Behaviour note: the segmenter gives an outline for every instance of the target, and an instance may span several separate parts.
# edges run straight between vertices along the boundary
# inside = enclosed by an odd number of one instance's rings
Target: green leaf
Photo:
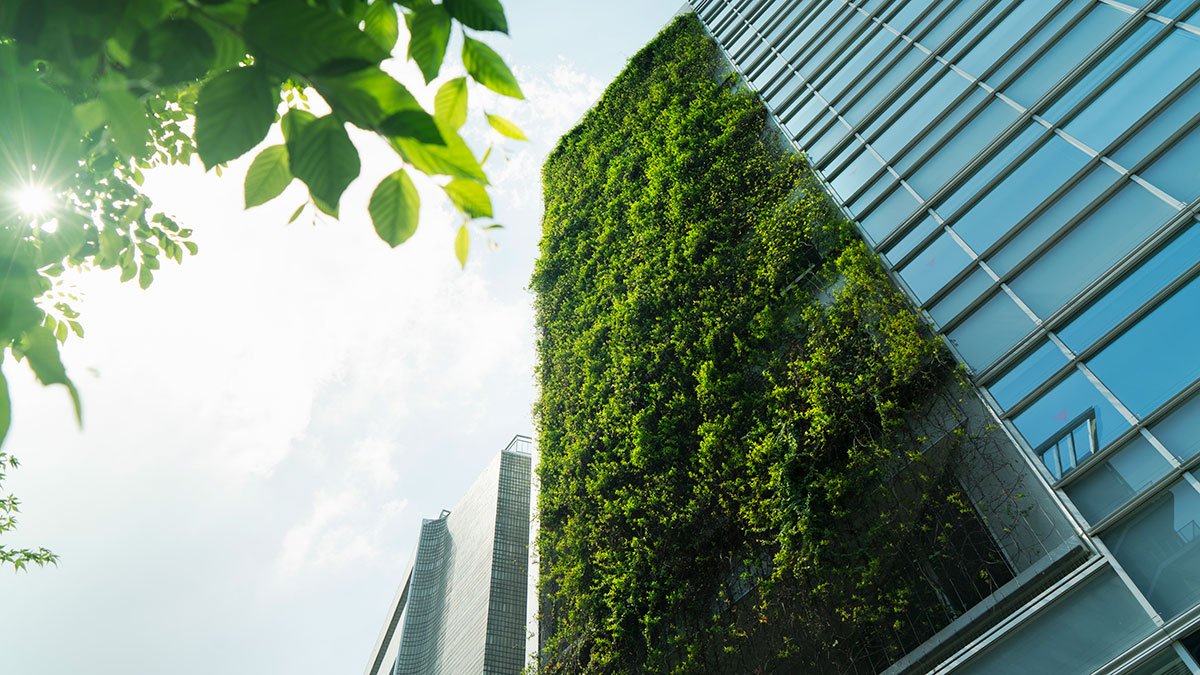
[[[445,145],[432,145],[406,138],[396,138],[390,139],[392,146],[404,159],[418,170],[429,175],[447,175],[455,177],[469,178],[486,183],[487,179],[470,149],[455,130],[437,121],[438,128]]]
[[[375,229],[379,236],[393,248],[404,242],[414,234],[418,224],[420,199],[417,190],[405,171],[401,169],[384,178],[373,192],[368,209]]]
[[[364,22],[364,32],[378,44],[390,53],[394,48],[398,39],[399,31],[397,11],[390,0],[375,0],[366,10]]]
[[[138,278],[139,286],[143,289],[147,289],[153,282],[153,274],[151,265],[145,263],[141,268],[138,274]]]
[[[424,117],[429,117],[406,87],[376,66],[371,66],[333,76],[319,76],[313,78],[313,83],[337,115],[363,129],[381,131],[384,121],[402,112],[413,111]],[[434,143],[438,137],[435,130],[431,138]]]
[[[410,35],[408,58],[416,62],[427,84],[437,77],[443,62],[449,39],[451,28],[451,20],[443,5],[420,5],[411,13],[405,16]]]
[[[425,144],[438,145],[445,145],[445,141],[433,117],[423,110],[405,110],[394,114],[384,120],[378,128],[381,133],[390,138],[410,138]]]
[[[485,113],[489,125],[503,136],[516,140],[523,141],[527,141],[528,139],[519,127],[510,121],[500,116],[487,113]]]
[[[181,82],[199,79],[205,75],[214,62],[216,50],[212,37],[201,25],[189,19],[176,19],[162,22],[150,27],[141,34],[134,45],[132,52],[136,64],[141,67],[132,72],[137,75],[142,75],[141,70],[145,70],[144,76],[161,86],[170,86]]]
[[[198,252],[198,245],[191,241],[183,241],[182,243],[184,247],[188,250],[191,255],[196,255]]]
[[[296,221],[301,214],[308,203],[301,203],[295,210],[288,220],[288,225]]]
[[[444,0],[444,5],[452,16],[466,26],[477,30],[490,31],[508,32],[508,26],[502,6],[499,0]]]
[[[302,127],[318,119],[313,113],[300,109],[291,109],[282,117],[281,124],[281,129],[285,142],[290,139],[295,132]]]
[[[43,385],[62,384],[67,387],[73,402],[77,421],[82,424],[81,405],[78,391],[67,375],[59,354],[57,340],[51,331],[42,325],[25,332],[20,341],[20,349],[36,377]]]
[[[258,66],[228,70],[208,81],[200,91],[196,107],[196,122],[195,137],[200,157],[207,169],[241,156],[263,140],[275,119],[278,96],[277,87],[265,75]]]
[[[138,158],[143,157],[147,150],[147,143],[150,139],[149,134],[149,121],[144,104],[124,88],[118,85],[103,88],[99,94],[107,113],[107,123],[114,144],[119,152],[125,157]]]
[[[451,181],[443,188],[449,198],[460,211],[472,218],[491,217],[492,213],[491,201],[483,185],[475,181],[464,179],[456,179]]]
[[[524,95],[511,71],[498,54],[485,44],[464,35],[464,42],[462,56],[464,66],[471,77],[484,86],[503,95],[524,100]]]
[[[465,269],[470,247],[470,237],[467,225],[463,223],[458,230],[456,235],[454,244],[455,254],[462,268]]]
[[[11,422],[11,402],[6,379],[1,370],[0,373],[0,447],[3,447],[3,443],[9,430]]]
[[[438,90],[435,96],[435,109],[434,116],[440,122],[456,130],[462,127],[466,120],[467,116],[468,95],[466,77],[460,77],[445,82]]]
[[[388,51],[359,29],[355,22],[344,16],[322,8],[291,0],[267,0],[253,6],[248,13],[244,26],[245,39],[254,54],[264,66],[285,75],[295,73],[309,77],[338,62],[355,62],[377,64],[389,56]]]
[[[263,150],[253,161],[246,174],[244,189],[245,209],[268,202],[282,193],[293,180],[289,165],[286,145],[273,145]]]
[[[95,98],[74,106],[74,117],[81,130],[86,134],[88,134],[104,125],[108,115],[107,109],[102,99]]]
[[[361,167],[358,153],[340,120],[331,115],[322,117],[299,129],[286,144],[292,174],[305,183],[319,208],[336,217],[340,198],[346,187],[358,176]]]

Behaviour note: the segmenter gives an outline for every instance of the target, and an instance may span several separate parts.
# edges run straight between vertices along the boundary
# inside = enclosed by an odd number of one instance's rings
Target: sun
[[[54,207],[54,195],[44,186],[30,183],[25,185],[13,192],[11,197],[17,209],[25,215],[30,216],[44,215]]]

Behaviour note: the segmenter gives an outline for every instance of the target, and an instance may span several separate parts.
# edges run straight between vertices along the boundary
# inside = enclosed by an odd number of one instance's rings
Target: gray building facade
[[[444,510],[438,518],[423,520],[418,544],[371,657],[366,675],[427,675],[444,674],[517,675],[524,667],[525,658],[530,526],[531,472],[530,438],[517,435],[491,463],[452,510]]]
[[[1053,520],[1067,524],[1066,542],[1019,566],[1012,582],[885,672],[1200,674],[1200,241],[1200,0],[690,0],[693,7],[734,68],[757,94],[906,293],[966,368],[988,413],[1008,437],[1009,451],[1029,469],[1036,501],[1054,508]]]

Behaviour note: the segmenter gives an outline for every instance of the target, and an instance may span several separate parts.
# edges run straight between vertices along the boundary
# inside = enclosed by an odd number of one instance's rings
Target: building
[[[526,637],[526,598],[528,589],[531,455],[529,438],[517,435],[483,472],[453,510],[445,510],[436,518],[423,520],[419,541],[371,658],[366,675],[468,674],[515,675],[524,668]]]
[[[1031,489],[1070,527],[1066,542],[1016,570],[1015,579],[888,669],[887,673],[1200,673],[1200,276],[1200,1],[1085,0],[692,0],[694,9],[731,64],[757,94],[909,297],[951,348],[1032,476]]]

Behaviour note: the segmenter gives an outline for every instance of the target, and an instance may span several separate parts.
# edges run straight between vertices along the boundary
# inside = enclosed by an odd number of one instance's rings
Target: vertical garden
[[[909,421],[954,376],[949,359],[828,199],[802,159],[780,144],[762,106],[728,71],[697,19],[681,16],[634,58],[577,127],[562,138],[543,169],[545,208],[541,254],[533,277],[539,334],[540,580],[543,672],[871,672],[933,633],[958,611],[938,587],[937,562],[949,560],[962,537],[979,529],[945,462],[926,462]],[[989,558],[968,573],[987,592],[1005,569]]]

